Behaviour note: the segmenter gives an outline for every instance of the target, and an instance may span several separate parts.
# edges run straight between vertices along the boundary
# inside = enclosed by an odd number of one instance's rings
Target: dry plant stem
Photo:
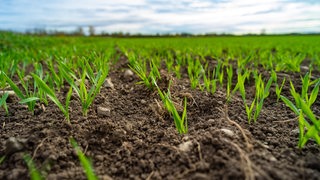
[[[155,171],[152,171],[146,179],[147,180],[151,180],[153,175],[154,175]]]
[[[197,141],[196,140],[197,147],[199,154],[199,158],[201,162],[203,160],[202,156],[200,143]]]
[[[36,147],[34,151],[31,159],[33,160],[36,155],[37,152],[39,148],[43,146],[43,144],[45,141],[46,140],[50,137],[47,137],[43,139],[37,147]]]
[[[249,141],[249,139],[245,133],[242,127],[237,123],[229,118],[228,113],[228,108],[226,104],[224,110],[224,111],[220,109],[220,112],[221,110],[224,114],[225,119],[231,124],[235,125],[240,131],[246,143],[247,148],[250,152],[253,148],[253,146]]]
[[[252,180],[256,179],[254,177],[252,166],[252,163],[248,156],[245,153],[238,145],[233,142],[228,140],[224,138],[221,138],[224,142],[229,144],[235,148],[236,148],[236,149],[239,153],[242,164],[241,167],[242,165],[245,175],[245,179],[248,180]]]
[[[185,92],[181,92],[177,95],[181,97],[186,97],[190,99],[192,99],[192,104],[191,105],[195,104],[197,106],[198,108],[198,106],[195,100],[191,94],[191,93],[186,92],[184,93]]]

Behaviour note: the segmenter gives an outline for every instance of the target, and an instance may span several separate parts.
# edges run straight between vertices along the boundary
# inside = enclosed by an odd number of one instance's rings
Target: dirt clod
[[[19,138],[11,137],[10,137],[6,140],[5,145],[5,153],[9,155],[23,150],[25,148],[25,144],[27,141],[28,140]]]

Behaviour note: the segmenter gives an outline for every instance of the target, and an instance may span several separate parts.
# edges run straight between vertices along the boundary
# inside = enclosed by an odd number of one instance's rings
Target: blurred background
[[[64,32],[77,34],[92,35],[117,33],[130,34],[173,34],[177,33],[196,34],[233,34],[237,35],[246,34],[273,34],[296,33],[320,33],[320,0],[249,0],[245,1],[235,0],[182,0],[178,1],[162,0],[118,0],[114,1],[110,0],[57,0],[53,1],[37,0],[0,0],[0,30],[7,30],[19,32],[34,33],[53,33]]]

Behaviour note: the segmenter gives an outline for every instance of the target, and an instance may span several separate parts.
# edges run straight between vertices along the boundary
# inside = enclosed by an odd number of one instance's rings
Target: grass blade
[[[25,99],[25,95],[23,93],[15,83],[3,72],[2,71],[3,76],[12,89],[15,93],[20,99]]]
[[[89,160],[81,150],[76,142],[72,137],[70,140],[70,142],[75,150],[78,157],[83,168],[88,180],[96,180],[98,179],[94,172],[93,166]]]
[[[302,100],[300,100],[301,108],[303,112],[312,122],[316,128],[319,133],[320,131],[320,126],[318,124],[320,121],[318,123],[318,121],[315,116],[314,114],[308,105]]]
[[[316,84],[311,93],[309,98],[308,105],[310,106],[316,101],[319,91],[320,79],[318,79]]]
[[[5,109],[6,113],[7,116],[9,113],[6,101],[9,95],[6,91],[1,98],[0,101],[0,107],[3,107]]]
[[[31,97],[24,99],[20,101],[18,102],[22,104],[23,104],[35,101],[39,100],[41,98],[35,97]]]
[[[6,158],[5,154],[4,157],[3,155],[0,159],[0,166],[2,163],[2,161],[3,163]]]
[[[32,158],[28,155],[24,155],[23,159],[24,159],[28,167],[31,180],[40,180],[44,179],[41,174],[37,169],[33,161],[32,162]]]
[[[47,95],[59,108],[63,113],[67,119],[67,120],[70,124],[70,120],[68,118],[68,113],[69,115],[68,109],[65,109],[64,107],[56,96],[53,90],[51,90],[47,84],[35,74],[32,74],[33,77],[39,86]]]
[[[301,114],[299,113],[299,109],[288,99],[285,97],[281,95],[280,96],[281,100],[296,114],[297,115]]]

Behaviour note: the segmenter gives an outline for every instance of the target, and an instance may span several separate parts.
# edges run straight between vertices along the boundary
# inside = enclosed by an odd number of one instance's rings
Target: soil
[[[166,78],[170,78],[174,81],[170,88],[172,97],[180,110],[185,96],[188,100],[187,111],[189,132],[185,135],[179,135],[174,125],[173,118],[164,110],[157,92],[148,89],[143,85],[136,84],[140,80],[134,75],[124,74],[128,67],[125,57],[120,57],[120,61],[112,67],[108,76],[115,87],[103,87],[91,107],[87,117],[82,116],[81,106],[76,96],[71,99],[71,125],[67,124],[61,111],[51,101],[46,107],[37,105],[35,116],[31,114],[24,105],[18,103],[18,99],[11,95],[8,102],[10,114],[6,117],[2,108],[0,118],[1,124],[0,139],[2,143],[0,157],[6,154],[6,159],[0,164],[0,179],[29,179],[28,169],[23,158],[24,154],[29,154],[38,168],[47,179],[87,179],[77,156],[69,141],[70,137],[74,138],[85,153],[92,160],[95,172],[100,179],[273,179],[320,179],[320,147],[311,139],[303,149],[297,148],[299,132],[297,120],[295,114],[281,102],[277,103],[275,93],[271,92],[256,123],[249,124],[242,101],[239,95],[235,95],[230,102],[226,103],[225,89],[220,88],[214,95],[198,90],[191,90],[188,79],[184,76],[180,80],[162,71],[163,79],[159,83],[162,88],[167,88]],[[108,108],[110,112],[104,115],[98,114],[97,109],[101,107]],[[285,95],[289,96],[289,85],[287,82],[283,91]],[[319,100],[314,105],[315,112],[319,115]],[[299,82],[299,75],[290,74],[291,78]],[[10,141],[14,141],[19,147],[10,147]],[[60,95],[63,100],[67,92],[61,91]],[[253,84],[247,90],[254,89]]]

